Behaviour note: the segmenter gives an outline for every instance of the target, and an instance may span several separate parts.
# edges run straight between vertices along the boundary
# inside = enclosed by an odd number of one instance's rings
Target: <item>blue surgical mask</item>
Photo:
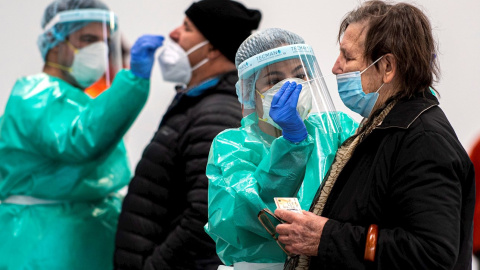
[[[369,116],[379,96],[378,92],[382,88],[384,84],[375,92],[366,94],[364,93],[361,81],[361,74],[381,59],[384,56],[382,56],[374,62],[369,66],[361,72],[359,71],[345,73],[336,75],[339,94],[344,104],[351,110],[357,113],[366,118]]]

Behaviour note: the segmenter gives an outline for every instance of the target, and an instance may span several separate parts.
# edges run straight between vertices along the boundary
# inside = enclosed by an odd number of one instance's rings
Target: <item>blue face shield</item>
[[[340,97],[345,105],[351,110],[357,113],[366,118],[369,116],[379,96],[378,92],[382,88],[384,84],[375,92],[366,94],[363,90],[361,79],[361,74],[381,59],[384,56],[382,56],[374,62],[369,66],[361,72],[357,71],[340,74],[336,75],[337,81],[338,89]]]

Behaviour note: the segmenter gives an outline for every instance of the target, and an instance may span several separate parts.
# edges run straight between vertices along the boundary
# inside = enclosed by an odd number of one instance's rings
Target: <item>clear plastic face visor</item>
[[[56,62],[46,60],[46,64],[52,67],[61,69],[72,83],[81,88],[86,89],[92,87],[99,88],[98,91],[102,91],[110,86],[116,73],[122,68],[122,59],[120,34],[118,30],[118,23],[116,15],[111,11],[96,9],[81,9],[75,10],[60,12],[45,26],[44,33],[54,35],[58,32],[65,31],[69,33],[65,40],[56,45],[57,49],[57,57]]]
[[[341,129],[337,113],[331,113],[336,111],[314,54],[312,49],[309,45],[303,44],[295,44],[272,49],[256,55],[242,62],[238,67],[239,80],[236,85],[238,98],[242,106],[243,115],[246,116],[254,112],[260,115],[263,113],[262,94],[276,86],[275,89],[279,88],[279,83],[284,84],[285,80],[292,81],[302,84],[302,91],[308,91],[308,93],[301,93],[299,102],[310,103],[303,106],[311,108],[306,119],[313,114],[326,114],[321,119],[326,119],[323,124],[325,129],[333,132],[337,132]]]

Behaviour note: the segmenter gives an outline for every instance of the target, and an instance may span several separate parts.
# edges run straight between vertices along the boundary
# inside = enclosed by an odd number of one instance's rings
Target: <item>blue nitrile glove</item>
[[[300,142],[307,138],[308,135],[306,127],[299,115],[298,111],[296,109],[300,93],[302,89],[302,85],[297,85],[296,82],[286,82],[275,95],[272,100],[270,112],[269,114],[273,121],[279,125],[282,129],[283,137],[291,142],[296,143]]]
[[[131,49],[131,53],[130,68],[132,73],[137,76],[142,78],[149,79],[154,61],[154,56],[155,52],[158,47],[162,46],[165,37],[158,35],[144,35],[139,38],[135,42]]]

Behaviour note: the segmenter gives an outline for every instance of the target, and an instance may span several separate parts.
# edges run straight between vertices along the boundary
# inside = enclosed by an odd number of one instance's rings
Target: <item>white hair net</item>
[[[242,43],[237,51],[235,59],[235,63],[237,70],[240,64],[251,57],[274,48],[296,44],[305,44],[304,40],[298,35],[287,30],[276,28],[268,28],[261,31],[259,31],[251,35]],[[255,101],[254,97],[255,89],[255,83],[258,78],[259,71],[257,71],[247,78],[240,78],[236,85],[237,94],[240,102],[244,107],[246,109],[251,109],[255,108]],[[240,90],[240,81],[243,80],[243,85],[247,85],[247,91],[242,94]]]

